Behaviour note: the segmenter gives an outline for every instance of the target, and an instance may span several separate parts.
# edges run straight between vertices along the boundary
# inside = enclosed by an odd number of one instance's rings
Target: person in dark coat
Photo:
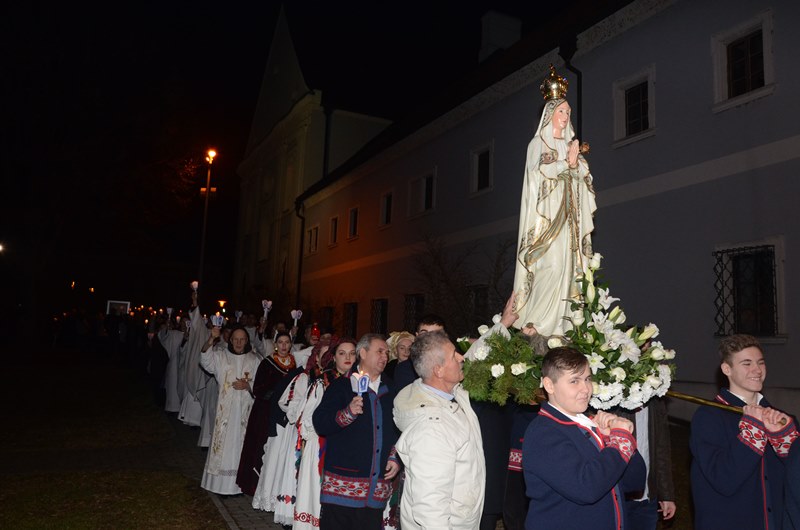
[[[388,345],[380,334],[365,334],[356,346],[359,360],[357,373],[368,379],[368,388],[360,395],[353,391],[350,378],[342,377],[331,383],[313,414],[313,424],[318,435],[327,437],[322,476],[320,530],[350,530],[354,528],[361,530],[381,530],[384,509],[392,493],[391,483],[401,468],[394,447],[399,435],[392,414],[395,389],[380,377],[388,361]]]
[[[645,463],[637,450],[633,424],[628,420],[603,411],[590,418],[585,415],[592,393],[591,373],[586,356],[571,347],[560,347],[550,350],[545,356],[542,365],[542,383],[549,401],[542,403],[538,418],[531,422],[524,435],[522,463],[527,492],[530,502],[525,526],[526,530],[544,529],[551,530],[584,528],[618,530],[625,527],[624,500],[626,492],[643,490],[646,474]]]
[[[750,335],[738,334],[721,339],[719,350],[722,372],[728,379],[729,388],[722,388],[716,398],[719,403],[743,407],[743,414],[707,406],[699,406],[692,419],[690,437],[690,448],[693,458],[690,476],[695,509],[695,529],[700,530],[727,528],[746,528],[750,530],[772,530],[781,528],[784,511],[784,484],[786,472],[784,462],[798,436],[795,422],[788,416],[773,409],[761,393],[766,373],[766,365],[759,341]],[[785,419],[786,425],[779,424],[776,420]]]

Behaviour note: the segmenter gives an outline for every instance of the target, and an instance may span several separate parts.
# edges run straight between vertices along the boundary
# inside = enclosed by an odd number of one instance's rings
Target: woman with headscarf
[[[253,383],[253,392],[255,400],[249,418],[236,481],[245,494],[254,495],[261,471],[264,446],[270,436],[274,436],[274,422],[277,415],[277,400],[283,390],[280,386],[281,381],[296,368],[291,349],[292,345],[290,334],[283,332],[278,334],[275,340],[275,352],[265,358],[258,366]]]
[[[313,412],[319,404],[326,388],[334,380],[349,373],[356,359],[356,340],[351,338],[332,339],[329,350],[323,354],[319,364],[326,368],[321,371],[308,371],[311,382],[298,424],[302,447],[301,459],[297,476],[296,497],[293,528],[297,530],[318,530],[321,505],[320,501],[321,487],[321,464],[324,458],[324,438],[317,436],[312,420]]]
[[[220,494],[234,495],[242,492],[235,480],[248,419],[253,405],[252,377],[258,366],[258,359],[252,350],[247,333],[244,329],[238,328],[233,332],[231,341],[226,350],[208,348],[201,353],[200,363],[207,372],[213,374],[218,384],[219,392],[213,433],[203,474],[201,485],[204,489]],[[220,328],[214,327],[211,332],[209,346],[220,336]]]
[[[569,325],[563,318],[571,314],[569,299],[577,297],[580,292],[576,278],[583,273],[584,266],[592,256],[591,235],[593,228],[593,214],[596,208],[592,177],[587,162],[581,153],[582,147],[575,138],[570,120],[571,109],[566,100],[567,80],[557,75],[552,65],[550,75],[542,84],[541,89],[546,101],[536,133],[528,146],[521,202],[517,257],[514,284],[517,295],[515,311],[521,316],[514,325],[518,327],[533,327],[543,336],[562,335]]]

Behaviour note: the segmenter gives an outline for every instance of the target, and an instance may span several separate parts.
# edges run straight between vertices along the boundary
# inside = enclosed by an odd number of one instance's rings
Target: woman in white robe
[[[592,255],[591,236],[593,229],[593,214],[596,209],[595,196],[588,164],[580,151],[579,141],[575,139],[570,120],[571,109],[565,98],[566,82],[551,69],[550,81],[563,82],[563,89],[549,92],[536,133],[528,146],[521,202],[517,257],[514,284],[516,295],[516,312],[521,316],[514,325],[518,327],[533,326],[543,336],[562,335],[571,325],[563,318],[571,314],[570,301],[580,295],[579,286],[575,281]]]
[[[349,372],[356,358],[356,343],[354,339],[343,338],[332,342],[331,348],[334,352],[332,361],[326,362],[324,358],[319,363],[329,368],[316,377],[310,387],[298,424],[303,447],[299,470],[297,474],[296,499],[293,518],[293,528],[297,530],[318,530],[321,505],[320,501],[321,487],[320,460],[324,452],[324,440],[318,436],[311,421],[314,411],[321,401],[325,390],[331,381]]]
[[[221,331],[216,327],[212,329],[209,348],[201,354],[200,363],[206,371],[213,374],[219,386],[219,394],[213,432],[201,483],[202,488],[215,493],[229,495],[242,493],[236,482],[236,478],[242,446],[250,412],[254,399],[252,393],[251,383],[258,366],[259,360],[253,352],[250,346],[246,331],[238,329],[233,332],[228,350],[217,350],[210,347]]]

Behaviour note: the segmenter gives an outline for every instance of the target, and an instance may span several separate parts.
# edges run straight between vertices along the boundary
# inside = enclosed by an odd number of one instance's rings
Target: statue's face
[[[564,101],[555,108],[552,120],[554,137],[563,137],[563,132],[570,120],[571,109],[568,102]]]

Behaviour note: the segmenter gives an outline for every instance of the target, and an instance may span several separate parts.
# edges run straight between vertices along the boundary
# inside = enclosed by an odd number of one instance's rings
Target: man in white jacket
[[[402,432],[396,446],[397,452],[405,466],[406,475],[401,504],[401,527],[405,530],[426,528],[461,529],[479,529],[485,492],[486,472],[479,422],[470,405],[468,393],[461,387],[463,357],[443,332],[430,332],[418,336],[412,345],[410,358],[420,378],[400,391],[394,401],[393,413],[396,425]]]

